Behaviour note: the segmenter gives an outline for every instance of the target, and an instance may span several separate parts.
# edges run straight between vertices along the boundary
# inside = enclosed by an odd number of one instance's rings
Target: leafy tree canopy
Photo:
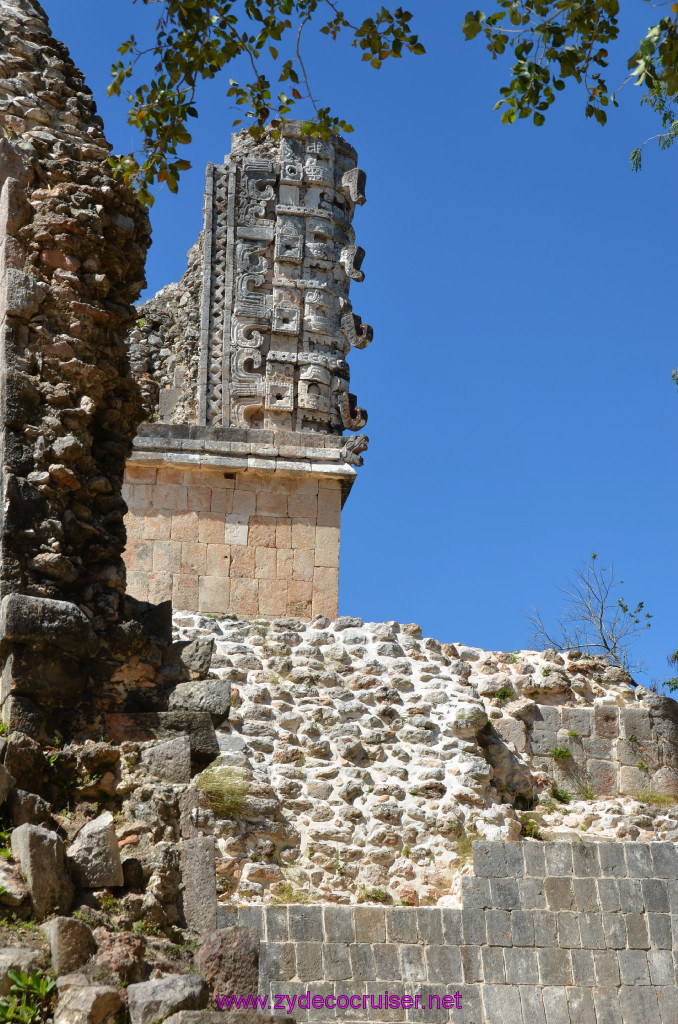
[[[240,57],[248,68],[248,82],[230,78],[227,94],[243,109],[243,117],[233,123],[249,122],[249,132],[256,138],[269,124],[276,132],[300,100],[307,102],[313,113],[303,124],[303,132],[324,137],[334,130],[352,132],[351,124],[327,107],[316,103],[303,61],[304,34],[310,24],[335,40],[343,34],[371,66],[378,70],[387,59],[426,53],[412,27],[413,14],[404,8],[382,8],[362,20],[351,21],[333,0],[134,0],[160,9],[155,35],[144,43],[132,35],[119,48],[122,59],[113,64],[109,95],[118,94],[151,62],[151,76],[130,91],[128,121],[142,132],[142,153],[111,158],[117,174],[137,189],[142,202],[153,203],[149,186],[157,180],[176,192],[180,176],[191,164],[180,156],[179,147],[191,140],[187,125],[196,114],[196,89],[200,80],[213,78]],[[619,0],[494,0],[491,12],[469,11],[460,25],[466,39],[483,38],[493,60],[511,54],[510,74],[496,107],[504,124],[531,117],[536,126],[544,124],[548,110],[569,81],[584,87],[586,115],[605,125],[609,107],[619,105],[605,78],[610,48],[619,37]],[[628,60],[628,79],[643,88],[643,100],[658,113],[663,130],[655,137],[663,148],[678,138],[678,114],[672,105],[678,92],[678,4],[644,2],[663,12]],[[631,154],[632,168],[640,169],[642,151],[640,147]]]

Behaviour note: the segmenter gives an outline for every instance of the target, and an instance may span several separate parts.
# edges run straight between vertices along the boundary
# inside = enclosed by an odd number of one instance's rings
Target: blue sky
[[[666,654],[678,646],[675,587],[678,552],[676,541],[678,395],[670,373],[678,363],[675,322],[676,154],[647,147],[641,174],[630,173],[629,152],[656,130],[652,114],[638,105],[639,90],[627,85],[606,129],[583,118],[584,96],[568,86],[542,129],[525,122],[507,128],[492,109],[508,66],[491,61],[480,40],[466,44],[459,29],[466,7],[437,0],[412,0],[416,27],[429,53],[371,71],[350,48],[309,32],[305,52],[314,90],[357,128],[351,140],[368,175],[368,204],[355,215],[356,240],[366,249],[366,283],[352,287],[353,307],[376,329],[373,345],[352,357],[352,388],[369,413],[370,449],[343,514],[340,611],[373,620],[419,621],[426,634],[501,651],[526,647],[528,630],[523,612],[534,602],[547,619],[559,609],[558,584],[594,550],[624,578],[623,597],[643,601],[655,618],[636,650],[647,666],[639,681],[666,677]],[[204,164],[227,153],[234,111],[223,80],[200,90],[201,118],[191,126],[194,142],[185,150],[195,169],[184,175],[178,198],[161,191],[152,212],[154,239],[148,262],[149,294],[180,275],[200,227]],[[115,150],[127,151],[137,144],[122,101],[106,99],[105,88],[118,41],[152,24],[157,12],[126,0],[94,5],[86,0],[47,0],[52,27],[88,77]],[[634,5],[608,79],[612,88],[625,78],[625,62],[653,17],[648,3]],[[366,0],[348,0],[345,11],[367,13]]]

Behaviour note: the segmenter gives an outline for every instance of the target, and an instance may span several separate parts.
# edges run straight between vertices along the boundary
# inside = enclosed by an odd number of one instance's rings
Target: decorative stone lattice
[[[354,314],[348,296],[350,280],[362,281],[363,250],[356,246],[351,221],[355,206],[364,203],[364,173],[356,165],[356,152],[337,136],[328,141],[302,136],[299,124],[286,125],[278,142],[269,137],[256,143],[244,134],[234,136],[233,151],[222,166],[208,165],[204,209],[202,322],[198,420],[203,425],[331,432],[360,429],[368,418],[349,393],[349,371],[345,357],[351,346],[362,348],[370,342],[373,330]]]

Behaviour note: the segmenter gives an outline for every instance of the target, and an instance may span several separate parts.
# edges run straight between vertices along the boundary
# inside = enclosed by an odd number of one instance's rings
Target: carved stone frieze
[[[351,280],[362,281],[363,250],[356,245],[351,220],[356,206],[365,202],[365,174],[356,165],[355,151],[337,136],[326,141],[302,136],[299,123],[288,124],[277,141],[270,134],[255,142],[245,133],[234,136],[232,152],[221,166],[208,166],[204,208],[201,349],[197,421],[203,426],[277,429],[334,433],[362,428],[368,417],[348,392],[349,372],[345,357],[351,347],[363,348],[372,340],[372,329],[353,313],[348,294]]]

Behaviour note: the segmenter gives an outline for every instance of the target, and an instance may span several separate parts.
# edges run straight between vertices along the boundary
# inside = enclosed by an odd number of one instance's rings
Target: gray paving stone
[[[536,877],[526,877],[518,881],[521,905],[521,909],[540,909],[546,907],[546,900],[544,892],[544,879]]]
[[[323,930],[323,909],[320,905],[311,906],[300,904],[289,904],[288,909],[289,931],[291,939],[298,941],[323,941],[324,937]]]
[[[579,915],[579,924],[581,936],[581,946],[588,949],[605,949],[607,944],[605,935],[602,924],[602,915],[599,913],[583,913]]]
[[[629,949],[636,950],[648,949],[650,947],[646,915],[634,913],[624,915],[627,933],[627,942]]]
[[[649,845],[652,852],[653,868],[653,872],[654,876],[659,878],[674,879],[678,878],[678,846],[672,842],[657,842]]]
[[[521,908],[520,895],[517,882],[512,879],[493,879],[490,881],[491,897],[491,906],[497,909],[511,910]]]
[[[408,1012],[408,1018],[420,1024],[424,1020],[433,1024],[444,1024],[449,1020],[450,1012],[443,1004],[443,1000],[447,995],[447,988],[443,985],[432,985],[427,983],[414,985],[414,994],[420,997],[419,1009]]]
[[[642,890],[642,881],[638,879],[625,879],[621,878],[617,880],[620,902],[622,911],[627,912],[636,912],[641,913],[644,909],[644,902]]]
[[[649,985],[650,981],[646,951],[631,949],[627,950],[620,950],[618,954],[620,969],[621,985]]]
[[[297,976],[303,982],[319,982],[324,980],[323,969],[323,946],[321,942],[304,941],[296,943]]]
[[[461,1022],[459,1022],[458,1011],[452,1011],[451,1019],[455,1019],[455,1024],[484,1024],[481,991],[481,986],[470,984],[461,986],[452,986],[448,987],[448,995],[454,995],[457,989],[460,993],[462,1006],[461,1013]]]
[[[472,843],[474,874],[478,877],[500,878],[505,877],[515,878],[523,876],[525,870],[521,843],[495,842],[477,840]]]
[[[469,944],[484,944],[487,940],[485,917],[486,912],[484,910],[470,909],[462,909],[461,915],[462,919],[462,930],[464,943]]]
[[[422,941],[427,944],[438,945],[444,943],[441,910],[435,906],[429,908],[419,908],[417,912],[419,932]]]
[[[568,1004],[571,1020],[576,1022],[576,1024],[597,1024],[593,998],[591,991],[587,988],[575,987],[567,989]]]
[[[240,906],[238,909],[238,925],[241,927],[247,927],[253,930],[259,939],[266,939],[264,911],[264,907],[258,906]]]
[[[399,953],[399,946],[394,943],[381,943],[373,946],[373,953],[375,965],[376,978],[381,981],[399,980],[401,977],[401,971]]]
[[[279,906],[275,905],[265,907],[266,932],[266,936],[269,941],[287,941],[289,938],[289,932],[287,906],[283,905]]]
[[[295,944],[290,942],[284,943],[267,942],[260,945],[260,952],[259,969],[260,977],[267,981],[288,981],[296,976],[296,965]]]
[[[485,984],[482,990],[483,1005],[487,1024],[524,1024],[519,991],[513,987],[502,985]]]
[[[324,1005],[324,998],[333,994],[333,983],[329,982],[316,982],[308,989],[310,1006],[308,1012],[308,1020],[321,1022],[330,1021],[336,1018],[336,1012],[333,1008],[329,1008]],[[319,1005],[313,1006],[315,999]]]
[[[576,913],[564,911],[557,914],[558,945],[562,948],[566,949],[577,948],[581,946],[581,940],[579,926],[579,915]]]
[[[461,915],[461,911],[455,908],[442,908],[441,913],[444,939],[446,943],[459,946],[462,942]]]
[[[573,872],[575,876],[583,878],[591,878],[599,876],[600,872],[597,844],[586,842],[576,842],[572,846]]]
[[[509,984],[520,985],[535,985],[539,983],[539,973],[537,957],[537,952],[533,949],[522,947],[512,947],[504,950],[506,970],[506,979]]]
[[[571,1024],[567,998],[567,990],[563,987],[555,986],[542,989],[542,998],[547,1024]]]
[[[523,853],[525,868],[525,874],[529,876],[536,876],[541,879],[546,875],[546,863],[543,842],[536,841],[525,841],[523,844]]]
[[[485,909],[493,906],[493,902],[490,890],[490,881],[486,878],[476,878],[472,876],[466,876],[461,878],[461,901],[464,909]]]
[[[300,997],[305,997],[309,990],[308,985],[300,982],[284,981],[283,983],[279,982],[273,986],[272,990],[274,994],[296,997],[292,1019],[303,1022],[308,1020],[308,1009],[298,1007],[298,1001]],[[283,1011],[275,1011],[278,1015]],[[289,1004],[284,1003],[287,1008]]]
[[[367,991],[365,982],[359,981],[352,981],[348,987],[345,982],[335,983],[335,991],[340,985],[339,994],[356,995],[362,997]],[[339,1021],[364,1021],[366,1017],[362,1007],[362,1000],[361,998],[360,1009],[349,1008],[338,1010],[337,1014]],[[406,1020],[405,1013],[397,1019],[402,1020]]]
[[[659,1007],[656,994],[651,987],[640,985],[631,987],[622,985],[619,991],[619,1001],[623,1016],[624,1024],[645,1024],[645,1022],[656,1022],[659,1018]]]
[[[365,942],[371,943],[386,942],[385,908],[357,906],[354,910],[354,921],[356,942],[360,943]]]
[[[618,986],[620,982],[618,959],[616,952],[613,950],[603,950],[605,951],[593,950],[595,977],[598,986],[606,988],[612,988]]]
[[[672,945],[672,940],[671,917],[669,914],[654,914],[652,913],[647,915],[649,930],[649,936],[651,948],[662,950],[671,949]]]
[[[388,992],[389,1003],[391,1003],[391,998],[395,996],[401,998],[406,992],[411,995],[411,988],[409,985],[406,989],[402,982],[389,982],[388,985],[367,982],[365,986],[365,994],[378,996],[381,992],[385,999]],[[390,1021],[405,1021],[407,1017],[407,1012],[401,1008],[394,1008],[391,1004],[382,1019],[375,1013],[374,1020],[384,1019]],[[340,1009],[338,1013],[344,1013]]]
[[[601,909],[596,882],[596,878],[579,878],[575,877],[573,880],[573,886],[576,910],[589,913]]]
[[[511,931],[511,916],[509,912],[504,910],[488,910],[485,915],[487,930],[487,937],[486,941],[491,945],[502,946],[509,946],[512,944]]]
[[[574,908],[574,892],[571,878],[561,877],[546,877],[544,881],[544,891],[549,909],[558,911],[563,910],[570,910]]]
[[[350,956],[353,972],[353,977],[359,981],[374,981],[376,978],[376,971],[374,958],[372,947],[367,943],[354,943],[349,946]]]
[[[626,927],[624,915],[620,913],[602,913],[602,923],[606,941],[607,948],[612,949],[622,949],[626,947],[627,942]]]
[[[389,908],[386,913],[387,937],[388,941],[407,943],[417,943],[419,939],[418,926],[415,908]]]
[[[420,982],[425,982],[427,979],[426,965],[424,957],[424,949],[420,946],[410,945],[406,945],[401,948],[402,977],[405,983]]]
[[[597,880],[597,885],[601,909],[604,911],[618,911],[622,909],[621,905],[618,882],[614,879],[610,878],[601,878]]]
[[[458,984],[462,977],[461,957],[459,950],[456,946],[426,946],[425,951],[429,983],[450,985],[448,984],[455,983],[455,979],[459,979]]]
[[[598,850],[598,854],[601,867],[602,876],[622,878],[626,876],[626,865],[622,843],[606,842],[596,843]]]
[[[571,955],[574,985],[587,986],[592,987],[595,983],[595,976],[593,956],[593,952],[588,949],[571,949]]]
[[[678,1019],[678,987],[662,986],[654,991],[658,1001],[661,1024],[674,1024]]]
[[[597,1019],[597,1024],[623,1024],[619,1002],[616,988],[608,987],[597,987],[593,989],[593,996]]]
[[[628,875],[631,878],[649,878],[653,877],[655,873],[653,869],[652,856],[649,844],[637,843],[624,843],[626,856]]]
[[[481,948],[481,953],[483,976],[486,983],[501,984],[506,984],[506,974],[503,949],[497,946],[485,946]]]
[[[511,913],[511,938],[514,946],[524,946],[531,947],[535,945],[534,917],[534,912],[530,910],[516,910]]]
[[[562,877],[573,875],[573,869],[572,842],[566,841],[557,841],[545,843],[546,869],[546,874]]]
[[[556,915],[552,911],[542,910],[536,910],[533,915],[535,934],[535,946],[542,947],[555,945],[557,936]]]
[[[675,976],[674,965],[672,953],[666,949],[648,951],[647,956],[651,985],[668,986],[676,986]]]
[[[667,884],[664,879],[656,878],[648,878],[642,880],[642,891],[645,910],[651,913],[668,913],[670,909]]]
[[[464,946],[459,947],[461,955],[463,972],[463,978],[465,985],[482,981],[482,968],[480,954],[480,947],[476,945]]]
[[[571,985],[573,981],[571,962],[569,950],[562,950],[555,947],[541,948],[537,950],[540,978],[541,984],[545,986],[564,986]]]
[[[352,907],[326,906],[323,909],[325,935],[328,942],[345,942],[350,943],[356,941]]]
[[[536,986],[520,986],[519,988],[524,1024],[546,1024],[546,1018],[542,1000],[541,989]]]
[[[678,914],[678,881],[669,880],[667,885],[669,897],[670,908],[671,914]]]
[[[322,950],[323,954],[324,974],[324,978],[329,981],[338,981],[350,979],[352,976],[352,967],[349,946],[343,943],[337,943],[329,942],[323,944]]]

